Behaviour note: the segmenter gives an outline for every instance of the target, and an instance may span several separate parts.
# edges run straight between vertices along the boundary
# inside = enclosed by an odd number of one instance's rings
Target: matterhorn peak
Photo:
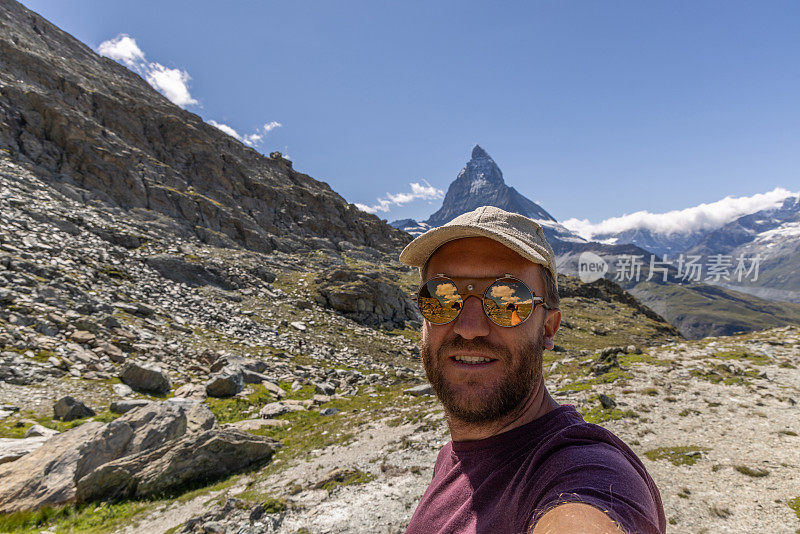
[[[473,149],[472,152],[471,157],[472,159],[487,158],[491,159],[491,158],[488,154],[480,145],[476,144]]]
[[[448,222],[457,216],[482,206],[495,206],[510,212],[519,213],[537,220],[556,221],[545,210],[520,194],[513,188],[506,185],[502,172],[497,164],[481,146],[476,144],[472,150],[471,158],[458,174],[456,180],[452,182],[445,197],[441,208],[425,222],[431,227],[440,226]]]

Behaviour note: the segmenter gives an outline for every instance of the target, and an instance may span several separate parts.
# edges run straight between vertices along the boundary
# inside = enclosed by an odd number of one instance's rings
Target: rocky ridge
[[[133,72],[109,59],[99,56],[79,41],[13,0],[1,0],[0,9],[0,151],[15,160],[34,164],[36,173],[72,198],[127,210],[130,216],[144,215],[144,221],[184,237],[191,235],[216,246],[242,246],[255,251],[307,251],[316,249],[321,241],[346,241],[383,250],[395,249],[408,241],[408,237],[351,205],[325,184],[293,169],[289,160],[266,157],[204,122],[199,116],[176,107]]]

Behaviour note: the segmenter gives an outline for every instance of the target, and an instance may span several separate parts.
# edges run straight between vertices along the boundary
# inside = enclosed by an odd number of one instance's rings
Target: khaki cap
[[[402,263],[422,269],[433,253],[441,246],[450,241],[468,237],[487,237],[500,243],[532,262],[541,265],[549,270],[557,285],[557,273],[554,254],[545,237],[541,226],[530,218],[492,206],[483,206],[461,215],[442,226],[430,230],[414,239],[401,253],[399,258]]]

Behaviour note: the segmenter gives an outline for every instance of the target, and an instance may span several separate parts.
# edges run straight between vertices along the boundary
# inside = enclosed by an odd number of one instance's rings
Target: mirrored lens
[[[462,304],[462,300],[458,293],[457,288],[453,282],[446,280],[438,280],[434,279],[429,281],[421,287],[418,297],[418,305],[421,312],[424,317],[431,322],[437,324],[445,324],[450,322],[457,317],[461,309]]]
[[[486,291],[483,301],[485,313],[495,324],[506,327],[515,326],[524,321],[531,313],[533,306],[533,293],[523,282],[510,280],[506,281],[500,280],[491,285]]]

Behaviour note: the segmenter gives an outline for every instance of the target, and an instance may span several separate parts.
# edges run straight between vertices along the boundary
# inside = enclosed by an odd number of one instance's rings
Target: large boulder
[[[155,403],[136,409],[109,423],[89,422],[48,439],[42,446],[14,461],[0,465],[0,513],[36,508],[48,505],[56,505],[75,500],[75,483],[101,465],[123,457],[154,449],[176,439],[193,430],[205,430],[213,427],[214,419],[208,408],[199,403],[184,404],[177,402]]]
[[[42,446],[50,436],[32,436],[21,439],[5,438],[0,438],[0,464],[14,461]]]
[[[135,497],[139,498],[162,494],[197,482],[209,482],[243,470],[253,465],[268,461],[277,447],[277,442],[233,428],[214,428],[203,432],[188,434],[173,443],[107,463],[78,480],[76,495],[78,501]]]
[[[379,326],[402,327],[408,321],[413,325],[420,323],[421,319],[418,310],[407,294],[394,283],[377,272],[362,273],[348,268],[337,267],[324,271],[316,280],[318,294],[316,301],[364,325]]]
[[[82,418],[90,417],[95,415],[95,411],[88,407],[82,402],[70,396],[64,396],[55,403],[53,407],[54,413],[54,419],[59,419],[66,422]]]
[[[244,378],[242,368],[237,365],[228,365],[222,369],[210,378],[206,385],[206,392],[208,396],[215,397],[228,397],[238,394],[244,387]]]
[[[143,392],[159,394],[164,394],[169,392],[171,388],[171,381],[167,373],[157,366],[133,361],[126,364],[120,375],[120,380],[135,390]]]
[[[188,259],[183,257],[164,254],[147,257],[146,263],[165,278],[194,287],[206,285],[214,285],[226,290],[233,290],[239,288],[243,283],[234,276],[229,275],[221,267],[211,264],[204,264],[195,259]]]

